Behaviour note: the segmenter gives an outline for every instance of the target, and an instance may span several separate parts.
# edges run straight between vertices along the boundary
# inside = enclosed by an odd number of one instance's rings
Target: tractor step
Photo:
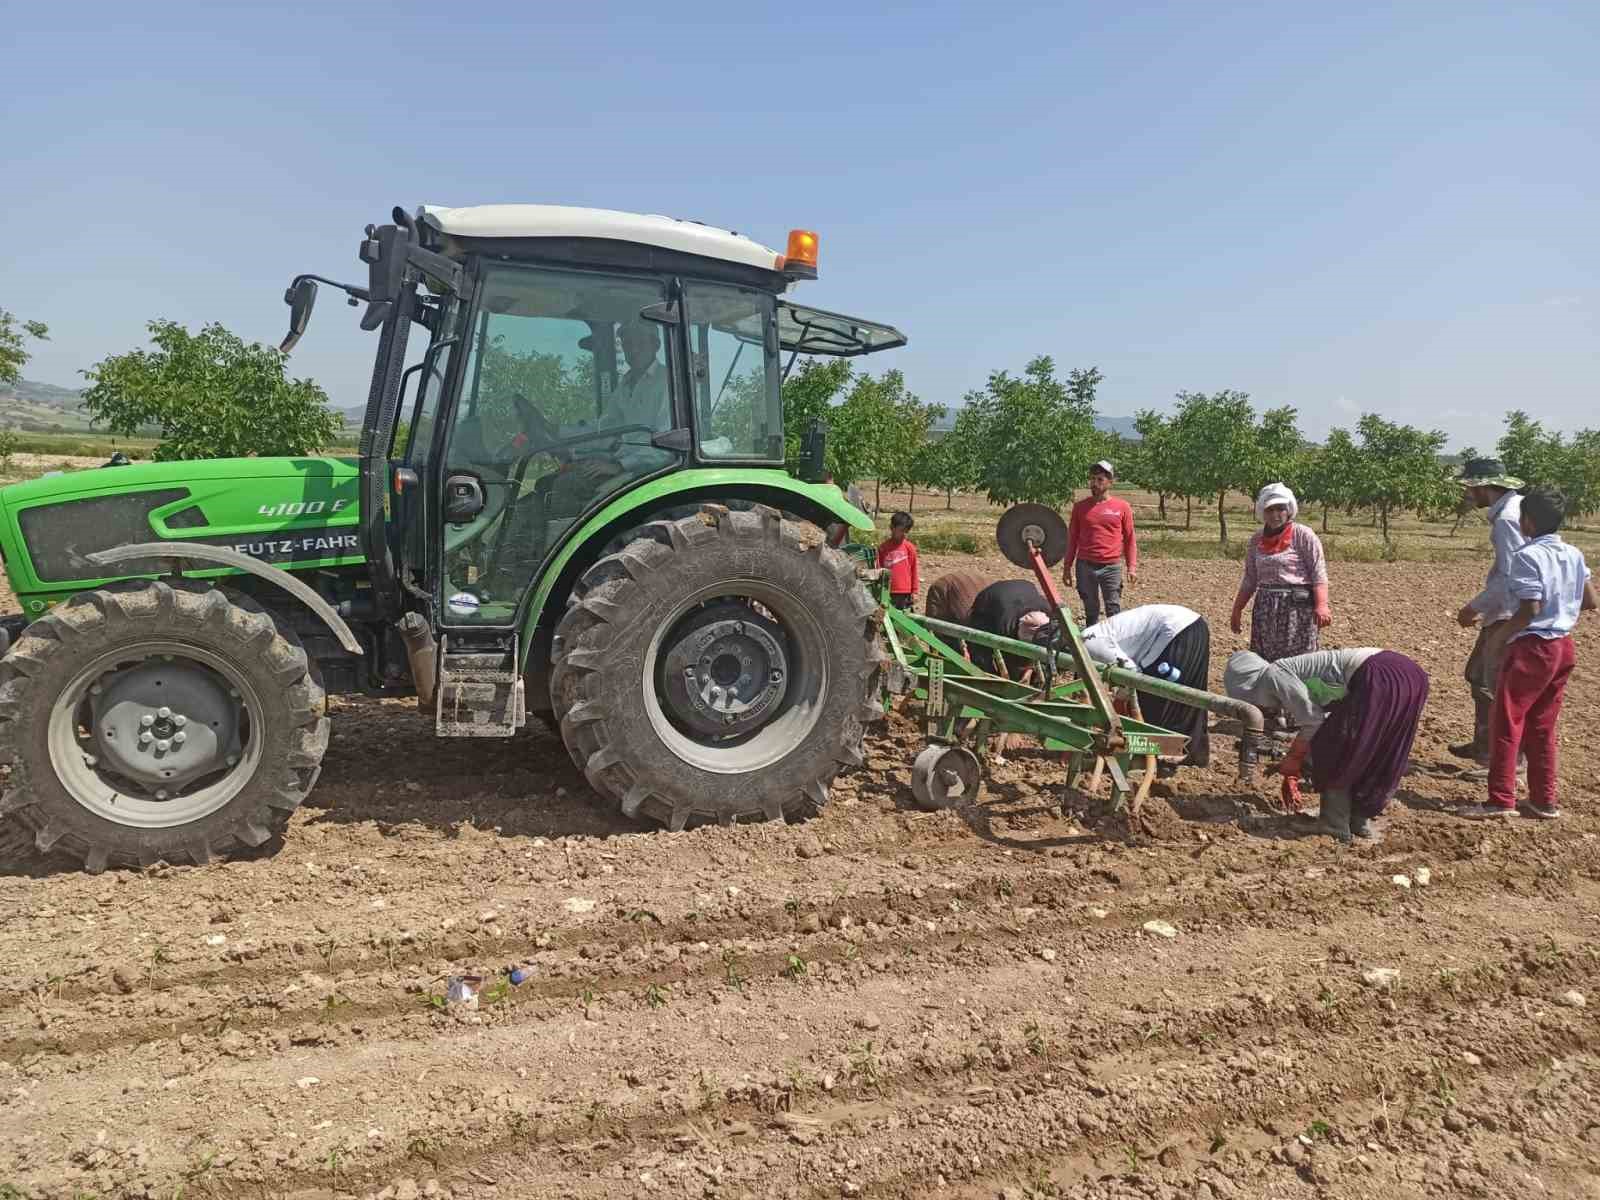
[[[525,692],[521,671],[518,639],[513,637],[509,652],[451,652],[447,635],[440,642],[439,674],[436,689],[436,734],[441,737],[510,737],[526,723]]]

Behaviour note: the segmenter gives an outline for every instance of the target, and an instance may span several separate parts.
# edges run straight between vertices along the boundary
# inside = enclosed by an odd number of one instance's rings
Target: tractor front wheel
[[[148,865],[158,861],[204,863],[214,856],[265,843],[280,831],[315,781],[328,737],[325,697],[297,640],[250,602],[198,584],[158,581],[123,584],[80,595],[32,623],[0,663],[0,761],[10,762],[10,779],[0,799],[0,813],[29,832],[38,852],[65,851],[94,872],[110,865]]]
[[[575,590],[553,644],[552,698],[567,748],[593,787],[628,814],[679,829],[696,823],[801,818],[818,812],[841,765],[859,765],[865,725],[883,715],[878,696],[885,656],[877,641],[878,609],[844,556],[822,544],[803,548],[798,527],[770,508],[745,512],[713,509],[689,518],[648,524],[628,546],[590,567]]]

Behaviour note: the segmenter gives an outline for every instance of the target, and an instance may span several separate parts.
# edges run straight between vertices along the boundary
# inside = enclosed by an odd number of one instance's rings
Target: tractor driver
[[[551,492],[557,511],[577,513],[621,475],[636,479],[667,465],[672,453],[650,445],[650,436],[672,429],[670,373],[661,355],[661,335],[657,324],[636,318],[621,325],[618,338],[627,369],[606,402],[598,422],[598,430],[618,429],[618,439],[615,443],[593,442],[578,450],[575,458],[560,470]]]
[[[628,429],[617,445],[603,456],[579,458],[571,470],[592,488],[623,472],[633,476],[645,474],[661,465],[662,451],[648,444],[650,435],[672,429],[669,372],[661,356],[661,335],[656,323],[635,319],[620,326],[619,341],[627,369],[606,404],[599,421],[599,429]]]

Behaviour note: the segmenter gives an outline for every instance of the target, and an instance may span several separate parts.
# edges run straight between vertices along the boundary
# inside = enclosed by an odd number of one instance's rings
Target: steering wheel
[[[539,454],[551,454],[561,463],[560,472],[573,468],[571,447],[590,441],[604,439],[615,439],[627,433],[638,432],[653,434],[653,430],[643,425],[631,425],[598,430],[592,430],[563,439],[557,438],[527,455],[508,478],[503,502],[495,509],[494,515],[486,520],[482,514],[473,522],[483,521],[484,527],[496,517],[502,517],[485,560],[485,571],[492,570],[493,565],[499,562],[515,521],[515,512],[520,504],[539,501],[537,496],[511,496],[510,480],[520,479],[527,460]],[[619,474],[625,469],[617,462],[618,470],[612,474]],[[462,538],[457,541],[458,546],[470,539]],[[615,459],[597,460],[589,461],[607,461],[615,463]]]
[[[517,443],[526,443],[529,434],[533,435],[540,444],[540,448],[532,453],[546,452],[557,453],[549,449],[561,441],[558,428],[522,393],[510,393],[509,398],[523,425],[523,430],[512,437],[510,443],[513,449],[520,451],[529,447]]]

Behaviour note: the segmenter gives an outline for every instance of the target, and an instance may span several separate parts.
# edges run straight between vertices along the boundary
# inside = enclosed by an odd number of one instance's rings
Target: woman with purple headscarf
[[[1375,837],[1374,822],[1395,792],[1406,767],[1429,686],[1428,675],[1406,655],[1371,647],[1295,655],[1270,663],[1250,650],[1231,655],[1225,671],[1226,694],[1264,708],[1285,710],[1297,727],[1296,737],[1279,766],[1283,805],[1292,811],[1300,807],[1299,781],[1309,758],[1313,786],[1321,793],[1319,822],[1340,840]]]

